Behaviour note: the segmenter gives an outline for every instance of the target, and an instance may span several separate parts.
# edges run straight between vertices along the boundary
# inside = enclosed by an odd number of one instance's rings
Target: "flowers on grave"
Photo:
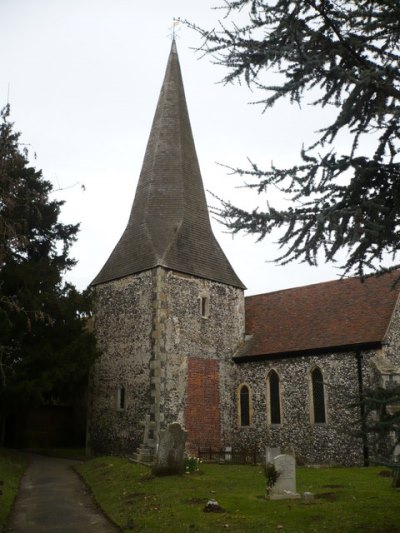
[[[188,454],[184,456],[184,462],[183,460],[184,467],[184,471],[187,475],[188,474],[199,471],[199,464],[202,462],[199,458]]]
[[[269,462],[264,465],[264,473],[266,477],[267,485],[266,490],[268,495],[275,484],[279,476],[279,473],[276,469],[274,464]]]

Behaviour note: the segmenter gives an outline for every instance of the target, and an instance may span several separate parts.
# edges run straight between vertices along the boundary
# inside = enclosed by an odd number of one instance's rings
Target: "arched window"
[[[312,385],[313,415],[313,419],[314,423],[325,423],[326,421],[325,397],[324,390],[324,386],[322,373],[319,368],[315,368],[312,372],[311,377]]]
[[[280,424],[281,422],[280,394],[280,382],[278,374],[275,370],[271,370],[268,376],[268,389],[269,411],[269,422],[272,424]]]
[[[250,391],[247,385],[244,384],[240,386],[239,393],[239,408],[240,414],[239,418],[241,426],[250,426]]]

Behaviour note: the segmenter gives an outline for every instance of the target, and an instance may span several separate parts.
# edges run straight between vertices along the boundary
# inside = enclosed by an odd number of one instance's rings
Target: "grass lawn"
[[[14,451],[0,448],[0,480],[3,484],[0,487],[2,493],[0,496],[0,530],[5,527],[11,508],[18,490],[20,480],[28,465],[28,458],[24,455]]]
[[[300,500],[268,501],[264,498],[265,490],[265,479],[260,467],[201,464],[202,473],[158,478],[151,477],[147,468],[117,457],[100,457],[79,465],[77,469],[92,490],[97,501],[109,517],[125,531],[172,532],[216,532],[220,531],[297,533],[306,532],[359,532],[400,533],[400,491],[391,488],[391,478],[381,476],[382,468],[297,468],[297,490],[301,492],[310,491],[316,495],[314,502],[306,504]],[[209,499],[216,499],[225,512],[221,513],[204,513],[203,509]]]

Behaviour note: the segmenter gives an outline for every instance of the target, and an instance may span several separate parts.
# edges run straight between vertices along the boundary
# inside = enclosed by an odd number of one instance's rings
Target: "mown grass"
[[[28,465],[28,458],[27,456],[11,450],[0,448],[0,480],[3,484],[0,484],[0,489],[2,493],[0,496],[0,529],[5,528],[11,508],[18,491],[20,480]]]
[[[297,488],[299,492],[311,491],[317,496],[309,505],[300,500],[270,501],[265,499],[265,479],[260,467],[201,464],[202,473],[158,478],[152,477],[146,467],[134,464],[125,459],[112,457],[101,457],[89,461],[76,467],[91,489],[98,503],[110,518],[125,531],[172,532],[215,532],[219,531],[300,533],[305,532],[339,532],[400,533],[400,492],[392,488],[390,478],[380,476],[381,468],[297,468]],[[225,512],[221,513],[205,513],[203,509],[209,499],[216,499]]]

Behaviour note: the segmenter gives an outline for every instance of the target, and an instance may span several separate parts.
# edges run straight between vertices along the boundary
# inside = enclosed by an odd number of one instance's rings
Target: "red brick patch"
[[[185,412],[185,425],[188,432],[188,442],[191,448],[198,447],[220,447],[221,443],[220,436],[220,406],[219,383],[219,362],[215,360],[202,359],[191,357],[188,362],[188,371],[187,400]]]

